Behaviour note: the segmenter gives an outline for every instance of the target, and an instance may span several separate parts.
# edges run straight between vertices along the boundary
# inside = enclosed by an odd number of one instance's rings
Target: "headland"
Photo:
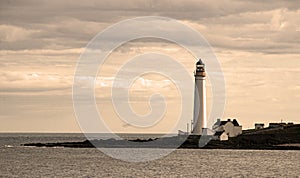
[[[181,135],[170,137],[155,138],[145,139],[131,139],[125,140],[107,139],[91,140],[87,140],[80,142],[68,142],[46,143],[26,143],[21,146],[47,147],[57,147],[80,148],[93,148],[97,147],[102,148],[168,148],[191,149],[258,149],[281,150],[300,150],[300,124],[296,124],[273,128],[268,128],[257,130],[243,130],[242,134],[235,137],[230,138],[226,141],[222,141],[213,136],[187,135]]]

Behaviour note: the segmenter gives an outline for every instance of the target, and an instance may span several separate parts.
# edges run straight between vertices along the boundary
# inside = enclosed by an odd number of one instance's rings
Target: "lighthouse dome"
[[[200,58],[196,64],[197,65],[204,65],[204,64]]]

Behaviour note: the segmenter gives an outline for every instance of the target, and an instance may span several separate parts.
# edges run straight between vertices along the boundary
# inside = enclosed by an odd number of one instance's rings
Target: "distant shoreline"
[[[97,147],[106,148],[172,148],[187,149],[191,148],[204,149],[240,149],[283,150],[300,150],[300,124],[295,124],[297,125],[287,126],[275,129],[247,130],[242,134],[236,137],[229,138],[229,140],[225,141],[216,140],[213,136],[203,136],[203,137],[195,135],[181,136],[174,136],[170,137],[141,139],[139,138],[135,139],[121,140],[117,140],[112,138],[108,139],[91,140],[87,140],[80,142],[69,142],[47,143],[26,143],[21,146],[49,147],[57,147],[80,148],[93,148]]]

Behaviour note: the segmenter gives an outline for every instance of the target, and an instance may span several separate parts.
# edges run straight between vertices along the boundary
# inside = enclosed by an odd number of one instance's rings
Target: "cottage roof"
[[[229,118],[227,121],[223,121],[217,120],[217,122],[213,125],[217,125],[220,126],[224,125],[228,122],[230,122],[235,126],[239,126],[239,124],[236,119],[232,119],[234,120],[232,122]]]
[[[234,120],[232,122],[234,126],[239,126],[239,125],[236,119],[232,119]]]
[[[225,125],[228,121],[222,121],[221,120],[220,125]]]

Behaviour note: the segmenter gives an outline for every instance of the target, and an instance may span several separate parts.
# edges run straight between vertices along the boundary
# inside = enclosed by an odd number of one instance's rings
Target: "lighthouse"
[[[206,81],[205,65],[200,58],[199,60],[196,64],[196,69],[194,73],[195,81],[195,86],[194,105],[194,116],[193,120],[194,126],[192,133],[194,135],[207,135],[207,129],[206,110],[206,96],[205,79]]]

